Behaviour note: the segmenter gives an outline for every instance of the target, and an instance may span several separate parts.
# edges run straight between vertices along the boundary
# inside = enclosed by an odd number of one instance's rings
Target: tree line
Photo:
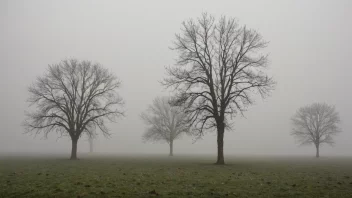
[[[165,67],[167,75],[160,83],[166,88],[172,91],[172,97],[157,97],[145,112],[141,113],[141,118],[147,126],[146,131],[143,136],[143,141],[163,141],[169,144],[172,157],[174,141],[184,134],[191,135],[199,138],[203,136],[205,131],[217,131],[217,157],[216,164],[225,164],[224,153],[224,138],[225,130],[232,130],[234,117],[244,114],[246,110],[254,101],[253,97],[258,94],[262,98],[268,97],[275,88],[276,83],[272,77],[268,76],[265,72],[268,66],[268,56],[264,51],[268,44],[258,32],[245,26],[239,24],[235,18],[228,18],[224,16],[218,19],[207,13],[203,13],[200,18],[183,21],[180,33],[176,34],[172,48],[178,55],[176,62],[173,66]],[[115,75],[98,63],[70,59],[49,66],[45,74],[37,78],[35,82],[29,87],[29,102],[36,107],[35,111],[28,112],[24,125],[27,132],[42,133],[46,136],[53,131],[62,136],[69,136],[72,141],[71,159],[77,159],[77,144],[80,137],[86,134],[92,141],[98,130],[105,136],[111,135],[105,124],[108,121],[116,122],[119,117],[124,116],[123,101],[118,92],[121,83]],[[323,103],[317,103],[299,109],[292,118],[293,129],[291,134],[302,144],[315,144],[317,151],[319,157],[319,146],[324,143],[333,144],[332,137],[341,131],[338,126],[340,119],[334,107]]]

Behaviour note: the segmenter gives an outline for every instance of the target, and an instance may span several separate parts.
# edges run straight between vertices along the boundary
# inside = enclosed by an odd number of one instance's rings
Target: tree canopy
[[[79,61],[75,59],[71,59],[62,61],[58,64],[49,65],[47,72],[36,80],[29,88],[30,96],[28,100],[30,104],[35,106],[36,110],[26,114],[27,118],[24,123],[27,132],[43,133],[45,137],[51,132],[55,131],[61,135],[68,135],[72,138],[73,148],[71,158],[76,158],[76,152],[77,142],[80,136],[85,133],[89,136],[94,136],[95,129],[99,129],[106,136],[110,135],[109,131],[105,124],[105,120],[114,121],[124,114],[120,107],[124,104],[122,98],[118,95],[117,90],[121,84],[117,77],[104,68],[100,64],[87,61]]]

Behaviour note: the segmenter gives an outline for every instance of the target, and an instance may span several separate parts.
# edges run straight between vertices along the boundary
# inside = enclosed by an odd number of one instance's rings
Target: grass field
[[[0,157],[0,197],[156,197],[285,197],[352,197],[352,159],[346,158],[324,158],[317,159],[305,157],[301,158],[296,157],[288,158],[271,158],[227,157],[228,165],[222,166],[211,165],[215,159],[203,156],[196,157],[188,156],[181,157],[139,156],[124,157],[110,156],[80,156],[81,160],[71,161],[61,157]]]

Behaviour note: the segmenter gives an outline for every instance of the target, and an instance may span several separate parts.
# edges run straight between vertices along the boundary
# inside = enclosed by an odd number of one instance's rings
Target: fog
[[[342,133],[335,137],[336,146],[331,147],[325,144],[321,149],[321,156],[352,156],[351,88],[352,84],[352,68],[350,58],[352,50],[352,2],[348,0],[332,1],[209,1],[82,1],[26,1],[0,1],[0,149],[0,153],[66,153],[68,157],[72,146],[68,137],[58,139],[57,133],[53,133],[45,140],[42,135],[35,136],[24,133],[24,129],[21,125],[25,117],[24,112],[29,109],[27,99],[29,95],[27,88],[36,78],[44,73],[49,64],[58,63],[65,58],[73,58],[98,62],[118,76],[122,83],[119,93],[124,99],[126,116],[117,122],[108,125],[112,134],[110,138],[99,135],[95,143],[95,153],[138,154],[168,154],[168,144],[143,143],[141,137],[146,127],[140,117],[140,113],[145,110],[155,97],[171,95],[170,91],[161,86],[159,82],[166,76],[164,67],[175,64],[176,52],[170,50],[175,33],[179,33],[182,21],[200,16],[205,11],[218,17],[223,15],[237,18],[241,24],[254,29],[261,33],[264,39],[270,42],[266,50],[269,54],[270,66],[267,72],[277,81],[277,85],[271,96],[263,100],[259,100],[244,113],[245,117],[238,115],[234,121],[234,130],[225,132],[224,155],[315,155],[314,146],[299,147],[290,133],[291,127],[290,118],[299,107],[316,102],[324,102],[334,105],[340,114]],[[202,139],[194,143],[192,138],[185,136],[174,143],[174,154],[216,154],[216,132],[208,132]],[[78,153],[89,152],[88,140],[83,136],[78,143]]]

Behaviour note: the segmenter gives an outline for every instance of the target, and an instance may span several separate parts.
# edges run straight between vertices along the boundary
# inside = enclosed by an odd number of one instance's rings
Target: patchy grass
[[[228,165],[220,166],[212,165],[213,159],[204,157],[100,157],[86,156],[77,161],[72,161],[64,159],[46,158],[0,158],[0,197],[142,197],[270,197],[352,197],[352,159],[342,158],[323,158],[319,159],[307,158],[231,158],[227,158]]]

